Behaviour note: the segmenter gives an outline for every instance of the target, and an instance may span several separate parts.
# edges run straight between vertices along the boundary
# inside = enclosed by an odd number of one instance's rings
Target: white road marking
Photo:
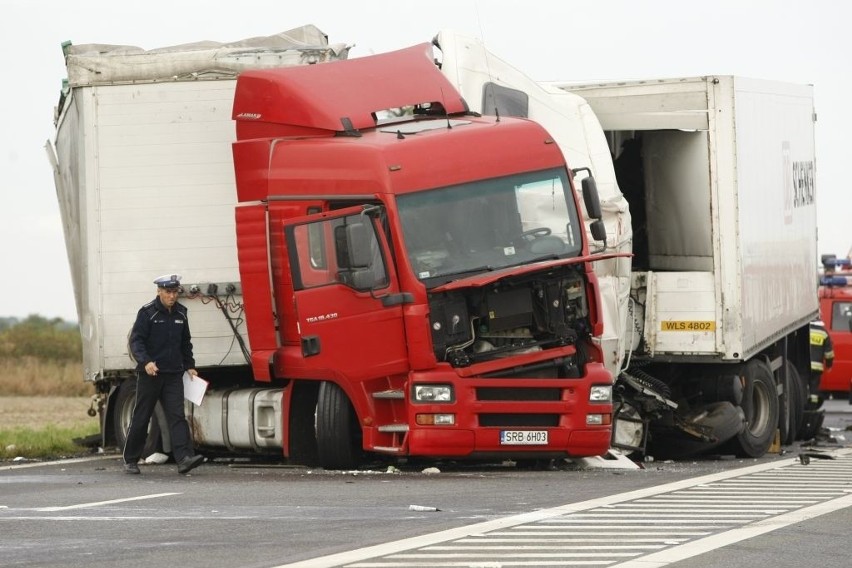
[[[502,561],[477,561],[473,562],[469,560],[436,562],[435,560],[417,561],[409,559],[392,563],[384,562],[363,562],[347,565],[351,568],[459,568],[489,568],[528,567],[541,568],[550,566],[559,567],[594,566],[612,566],[613,560],[590,560],[568,559],[546,560],[541,558],[534,560],[526,560],[514,559],[509,563]]]
[[[567,505],[522,514],[283,565],[275,568],[326,568],[345,566],[352,568],[438,566],[495,567],[499,566],[614,565],[625,568],[655,568],[852,505],[849,477],[845,479],[837,472],[849,470],[851,450],[839,450],[833,454],[839,459],[828,465],[799,465],[798,459],[786,459]],[[624,552],[609,551],[597,546],[564,546],[565,542],[598,543],[604,536],[614,536]],[[630,546],[636,537],[659,537],[667,548],[649,553],[645,545]],[[682,507],[692,507],[689,520],[670,511],[683,511]],[[650,518],[644,511],[656,511],[656,507],[670,512]],[[496,541],[516,553],[493,547]],[[516,546],[523,542],[539,543],[532,552],[530,544]],[[831,478],[820,478],[827,468]]]
[[[624,563],[617,564],[617,568],[657,568],[711,551],[744,540],[751,538],[828,513],[847,507],[852,506],[852,494],[843,497],[753,523],[744,527],[732,529],[723,533],[713,535],[637,559]]]
[[[209,517],[187,516],[163,516],[159,515],[149,516],[140,516],[30,516],[0,517],[0,522],[5,521],[30,521],[34,520],[45,521],[71,521],[75,522],[86,521],[144,521],[148,520],[155,521],[176,521],[197,520],[212,521],[225,520],[229,521],[238,520],[259,520],[261,517],[253,516],[221,516]]]
[[[552,530],[554,527],[524,527],[523,529],[510,532],[490,532],[488,536],[492,535],[533,536],[537,537],[546,536],[564,536],[565,532],[562,527],[557,531]],[[672,531],[666,530],[663,536],[657,532],[639,532],[631,531],[630,536],[649,537],[654,537],[685,536],[698,536],[710,534],[709,532],[693,530],[689,531]],[[604,535],[618,537],[621,541],[624,536],[624,531],[604,531],[596,530],[593,536],[602,536]],[[522,532],[526,529],[540,528],[545,530],[533,532]],[[578,528],[572,526],[572,530]],[[551,530],[546,532],[547,528]],[[608,529],[612,527],[605,527]]]
[[[45,462],[33,462],[0,466],[0,471],[4,471],[37,467],[55,465],[74,464],[100,460],[117,460],[116,456],[97,456],[93,457],[60,460]]]
[[[79,509],[91,508],[100,506],[134,501],[151,499],[176,495],[182,494],[180,493],[159,493],[134,497],[104,501],[56,507],[45,507],[29,509],[40,512],[52,512]]]

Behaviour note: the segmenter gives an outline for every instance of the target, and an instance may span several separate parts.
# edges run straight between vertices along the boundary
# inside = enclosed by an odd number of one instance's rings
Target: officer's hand
[[[156,376],[158,372],[158,368],[155,362],[150,362],[145,365],[145,370],[148,375],[152,376]]]
[[[192,368],[193,369],[188,369],[187,372],[190,376],[190,379],[192,379],[198,375],[198,373],[196,369]]]

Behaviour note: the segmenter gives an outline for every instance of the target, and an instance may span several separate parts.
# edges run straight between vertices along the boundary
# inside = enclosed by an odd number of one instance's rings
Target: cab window
[[[852,302],[834,302],[832,309],[831,331],[849,332],[852,331]]]

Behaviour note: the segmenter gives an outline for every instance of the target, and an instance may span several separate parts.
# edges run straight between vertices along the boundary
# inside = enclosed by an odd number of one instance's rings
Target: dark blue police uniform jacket
[[[167,373],[178,373],[195,367],[190,333],[186,307],[179,303],[175,304],[170,312],[162,303],[158,297],[140,309],[132,329],[129,343],[132,354],[137,363],[137,370],[143,371],[146,364],[154,360],[160,372]]]

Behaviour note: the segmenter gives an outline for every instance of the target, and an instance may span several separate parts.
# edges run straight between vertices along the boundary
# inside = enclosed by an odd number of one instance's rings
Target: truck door
[[[331,212],[321,213],[288,221],[284,224],[285,250],[292,278],[298,331],[301,343],[302,362],[288,361],[303,367],[304,376],[319,378],[347,377],[349,381],[362,381],[372,378],[407,372],[409,367],[403,323],[402,306],[407,295],[401,294],[388,243],[379,221],[359,206]]]

